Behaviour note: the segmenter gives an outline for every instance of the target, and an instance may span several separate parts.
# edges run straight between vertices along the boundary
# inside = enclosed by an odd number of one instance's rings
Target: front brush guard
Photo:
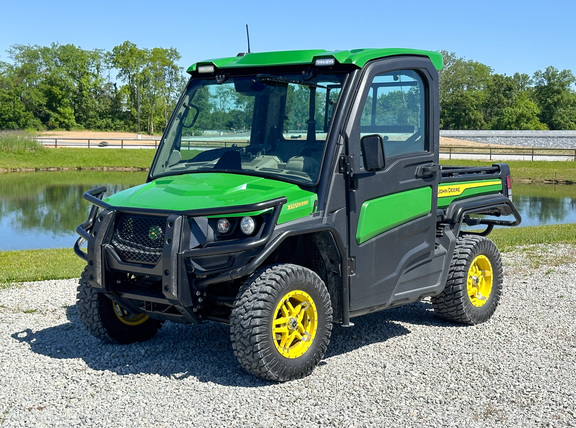
[[[161,278],[161,289],[164,296],[161,300],[174,305],[184,311],[193,304],[194,298],[191,294],[191,287],[185,271],[185,260],[220,255],[231,255],[255,250],[266,245],[271,239],[282,208],[288,199],[282,197],[258,203],[220,208],[174,211],[165,210],[114,206],[101,199],[107,188],[99,187],[85,192],[83,197],[93,205],[90,211],[87,221],[78,226],[76,230],[80,236],[74,246],[75,253],[88,263],[88,278],[93,286],[107,292],[122,297],[123,293],[115,293],[105,281],[106,268],[131,273],[155,276]],[[146,265],[124,262],[109,242],[115,223],[116,213],[136,215],[161,216],[167,218],[167,228],[160,261],[155,265]],[[199,217],[210,217],[262,211],[272,209],[272,213],[265,222],[261,231],[253,237],[234,242],[222,241],[205,243],[196,248],[185,249],[181,248],[183,225],[188,218]],[[146,301],[155,301],[152,296],[126,296],[126,298],[137,298]],[[195,279],[195,287],[201,286],[203,282],[211,282],[207,277]],[[81,248],[86,242],[88,247],[86,253]],[[221,273],[216,275],[220,281],[225,280]],[[230,280],[230,275],[225,275]]]

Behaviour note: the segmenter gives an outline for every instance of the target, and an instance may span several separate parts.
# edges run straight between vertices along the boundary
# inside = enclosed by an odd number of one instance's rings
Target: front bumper
[[[256,268],[256,257],[271,239],[282,207],[287,202],[285,197],[253,204],[220,208],[180,211],[112,206],[101,199],[107,188],[100,187],[86,192],[84,196],[92,205],[87,221],[77,227],[77,232],[80,236],[74,246],[75,253],[87,262],[87,277],[91,285],[128,307],[140,312],[147,311],[158,318],[171,318],[157,314],[167,307],[177,308],[178,314],[173,318],[190,322],[198,322],[198,314],[206,288],[210,285],[234,280],[247,275]],[[215,241],[208,237],[208,218],[255,212],[263,213],[264,220],[259,229],[253,236],[242,239]],[[150,279],[154,286],[142,287],[119,278],[140,278]],[[143,236],[141,240],[130,242],[137,233]],[[81,249],[87,243],[87,252]],[[137,226],[143,230],[137,232]]]

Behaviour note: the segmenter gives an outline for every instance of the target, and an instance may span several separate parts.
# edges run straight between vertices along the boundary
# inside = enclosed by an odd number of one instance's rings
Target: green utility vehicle
[[[123,344],[150,339],[166,320],[183,323],[222,322],[230,325],[232,348],[242,368],[265,379],[284,381],[307,376],[322,359],[329,343],[333,323],[351,327],[351,318],[430,297],[438,315],[459,323],[474,324],[488,320],[498,305],[502,287],[502,266],[498,250],[486,236],[495,225],[515,226],[521,218],[511,201],[510,168],[504,164],[475,168],[439,166],[439,128],[438,71],[443,66],[440,53],[405,49],[369,49],[348,51],[317,50],[242,54],[235,57],[199,62],[188,69],[191,78],[171,118],[154,159],[146,183],[103,198],[105,187],[87,191],[84,196],[93,205],[87,221],[76,229],[81,236],[74,249],[87,263],[78,288],[78,315],[91,334],[105,341]]]

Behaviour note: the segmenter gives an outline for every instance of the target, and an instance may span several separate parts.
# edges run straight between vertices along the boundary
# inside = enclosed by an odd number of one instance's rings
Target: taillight
[[[512,176],[508,175],[506,177],[507,195],[510,200],[512,200],[512,186],[511,177]]]

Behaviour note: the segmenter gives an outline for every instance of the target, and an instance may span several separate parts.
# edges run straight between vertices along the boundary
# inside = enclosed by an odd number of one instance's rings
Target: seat
[[[285,167],[286,170],[296,171],[305,173],[309,175],[313,180],[317,177],[319,170],[319,162],[315,159],[311,157],[303,156],[296,156],[289,159]]]

